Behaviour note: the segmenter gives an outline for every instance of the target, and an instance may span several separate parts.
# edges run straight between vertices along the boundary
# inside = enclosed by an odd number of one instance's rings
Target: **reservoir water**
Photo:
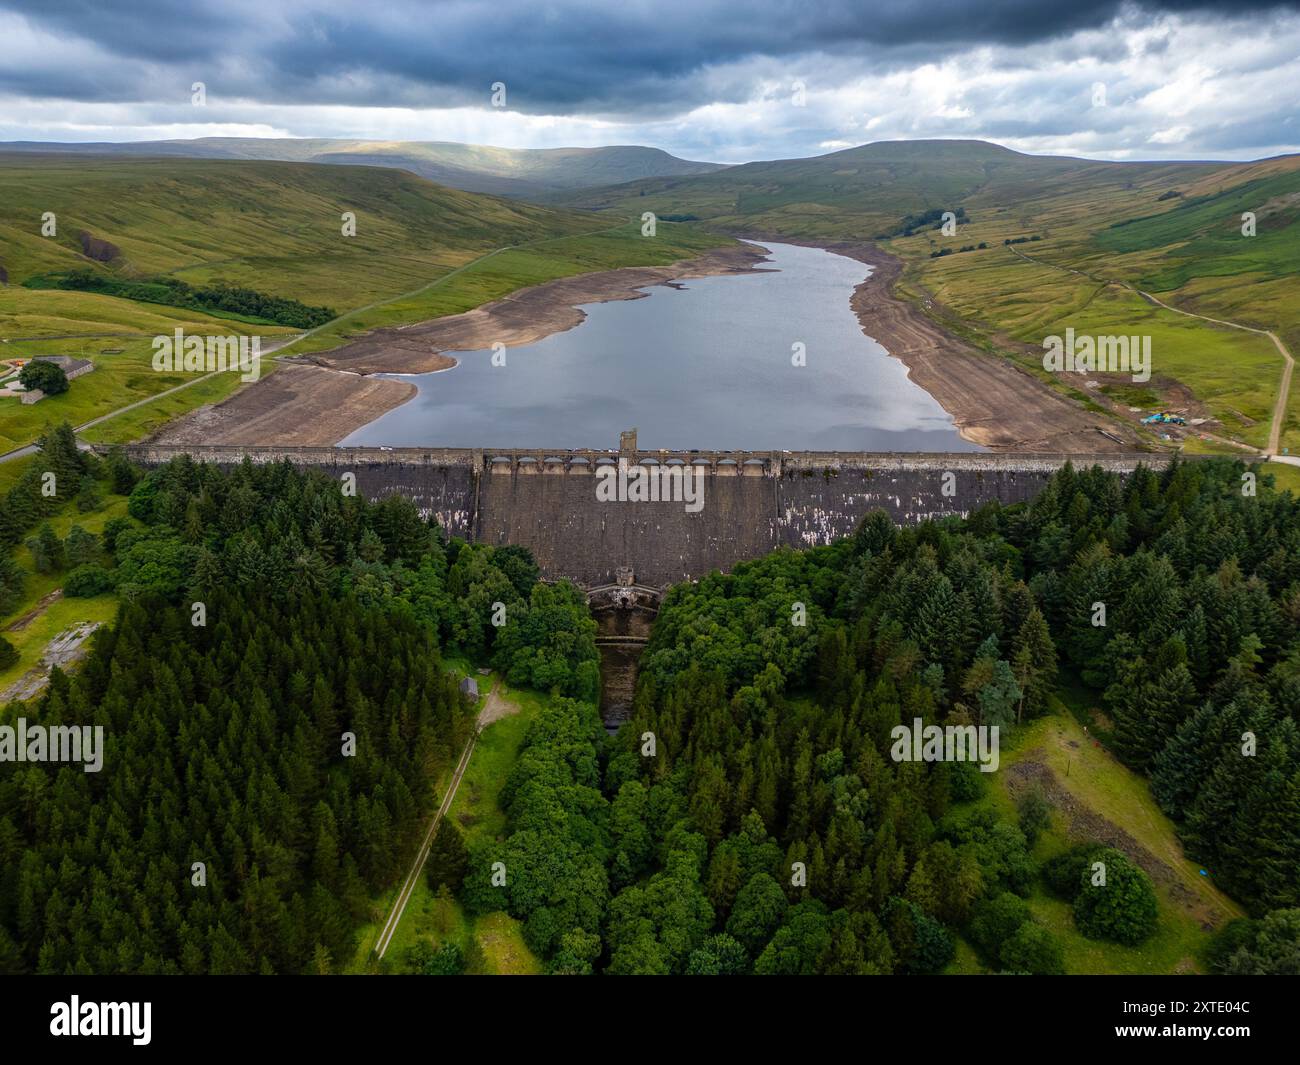
[[[505,366],[493,365],[492,350],[452,352],[459,365],[437,373],[403,376],[420,388],[417,396],[345,438],[340,445],[593,448],[614,447],[620,431],[637,426],[641,448],[791,450],[978,451],[960,438],[943,407],[907,377],[905,366],[864,334],[848,301],[869,270],[855,260],[818,249],[764,242],[772,260],[759,273],[715,276],[648,288],[646,298],[586,305],[587,320],[575,328],[505,352]]]

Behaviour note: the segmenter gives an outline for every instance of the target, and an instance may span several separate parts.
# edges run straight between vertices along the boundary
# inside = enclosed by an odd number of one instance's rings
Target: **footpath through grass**
[[[17,396],[0,397],[0,454],[30,443],[46,431],[65,422],[75,427],[178,386],[195,382],[198,373],[154,371],[154,337],[182,330],[186,336],[261,336],[263,345],[277,338],[296,334],[299,330],[237,322],[183,309],[147,304],[91,293],[29,290],[14,286],[0,286],[0,359],[29,359],[38,355],[64,355],[93,362],[94,370],[71,381],[67,391],[24,406]],[[224,398],[241,385],[239,373],[227,372],[113,420],[86,433],[86,440],[107,442],[139,438],[178,414]],[[270,358],[262,361],[262,372],[270,370]]]
[[[524,943],[521,923],[502,911],[474,918],[453,898],[437,898],[421,874],[387,950],[381,972],[404,972],[406,952],[418,943],[456,943],[468,959],[479,955],[484,975],[526,975],[542,973],[542,964]],[[480,839],[504,839],[507,819],[499,804],[500,792],[514,764],[528,728],[546,702],[547,696],[531,691],[511,690],[506,697],[519,711],[494,722],[482,731],[447,817],[454,818],[470,848]],[[347,971],[354,973],[374,971],[370,955],[398,891],[396,887],[374,902],[378,920],[361,928],[357,952]],[[468,663],[454,657],[443,660],[459,674],[469,673]],[[498,682],[495,676],[477,678],[483,696]],[[439,799],[445,793],[446,779],[438,784]],[[477,941],[477,952],[470,949],[471,941]]]
[[[1073,328],[1078,335],[1151,337],[1151,380],[1133,387],[1135,404],[1150,410],[1186,408],[1188,389],[1223,426],[1218,431],[1256,447],[1266,446],[1283,362],[1268,337],[1214,324],[1154,305],[1130,289],[1106,284],[1069,272],[1070,268],[1028,261],[1001,246],[946,258],[912,269],[946,307],[985,332],[1000,332],[1033,348],[1033,355],[1017,355],[1017,361],[1036,375],[1041,371],[1041,345],[1044,338]],[[1098,376],[1099,381],[1119,389],[1129,388],[1129,375]],[[1047,382],[1082,387],[1085,377],[1054,375]]]

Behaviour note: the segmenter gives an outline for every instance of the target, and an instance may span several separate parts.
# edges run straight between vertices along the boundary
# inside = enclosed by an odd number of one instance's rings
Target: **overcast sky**
[[[921,137],[978,137],[1024,151],[1106,158],[1253,158],[1300,150],[1300,16],[1292,4],[1183,0],[1140,4],[1078,0],[1031,3],[1026,0],[553,0],[300,0],[0,0],[0,140],[135,140],[223,135],[468,141],[517,147],[648,143],[686,157],[730,162],[810,155],[869,141]],[[492,106],[493,83],[505,84],[504,107]],[[205,83],[206,104],[191,103],[194,82]]]

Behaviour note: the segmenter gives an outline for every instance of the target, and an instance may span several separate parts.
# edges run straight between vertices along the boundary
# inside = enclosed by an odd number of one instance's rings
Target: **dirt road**
[[[404,911],[417,884],[442,819],[448,812],[467,768],[479,736],[486,727],[496,720],[517,712],[519,708],[505,698],[504,682],[498,682],[489,693],[476,720],[475,730],[467,743],[450,782],[443,800],[433,817],[420,848],[376,943],[374,950],[378,959],[384,956],[401,921]]]
[[[1269,438],[1265,451],[1271,455],[1276,455],[1280,447],[1280,436],[1285,423],[1286,411],[1295,363],[1293,357],[1277,335],[1270,331],[1233,322],[1209,317],[1171,306],[1151,294],[1141,290],[1132,289],[1149,301],[1169,311],[1221,325],[1266,336],[1271,340],[1285,361],[1273,412]]]
[[[1285,424],[1286,412],[1295,363],[1291,354],[1278,336],[1270,331],[1243,324],[1202,315],[1175,307],[1125,281],[1101,277],[1072,268],[1034,258],[1012,246],[1012,251],[1018,256],[1028,262],[1087,278],[1102,284],[1119,286],[1137,294],[1151,303],[1172,312],[1227,327],[1254,333],[1268,337],[1276,347],[1283,360],[1283,368],[1272,416],[1269,439],[1263,453],[1276,457],[1280,447],[1280,437]],[[1250,446],[1223,438],[1223,442],[1242,447]]]

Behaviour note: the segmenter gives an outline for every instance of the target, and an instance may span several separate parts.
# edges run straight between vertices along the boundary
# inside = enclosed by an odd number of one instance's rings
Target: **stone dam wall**
[[[173,447],[146,445],[127,447],[131,460],[148,467],[183,454],[222,466],[288,460],[335,477],[354,473],[358,492],[374,500],[395,493],[411,499],[425,516],[432,514],[451,536],[497,545],[515,542],[532,550],[546,579],[568,578],[588,588],[613,583],[620,567],[630,567],[638,583],[660,588],[766,554],[779,546],[804,547],[825,544],[852,533],[864,515],[879,507],[903,524],[970,511],[993,499],[1008,504],[1031,499],[1070,455],[1027,454],[538,450],[200,446]],[[597,482],[614,478],[601,467],[617,467],[621,460],[627,467],[678,468],[701,481],[703,506],[691,513],[683,501],[600,501]],[[1140,463],[1160,468],[1169,461],[1164,455],[1072,458],[1075,464],[1129,473]]]

